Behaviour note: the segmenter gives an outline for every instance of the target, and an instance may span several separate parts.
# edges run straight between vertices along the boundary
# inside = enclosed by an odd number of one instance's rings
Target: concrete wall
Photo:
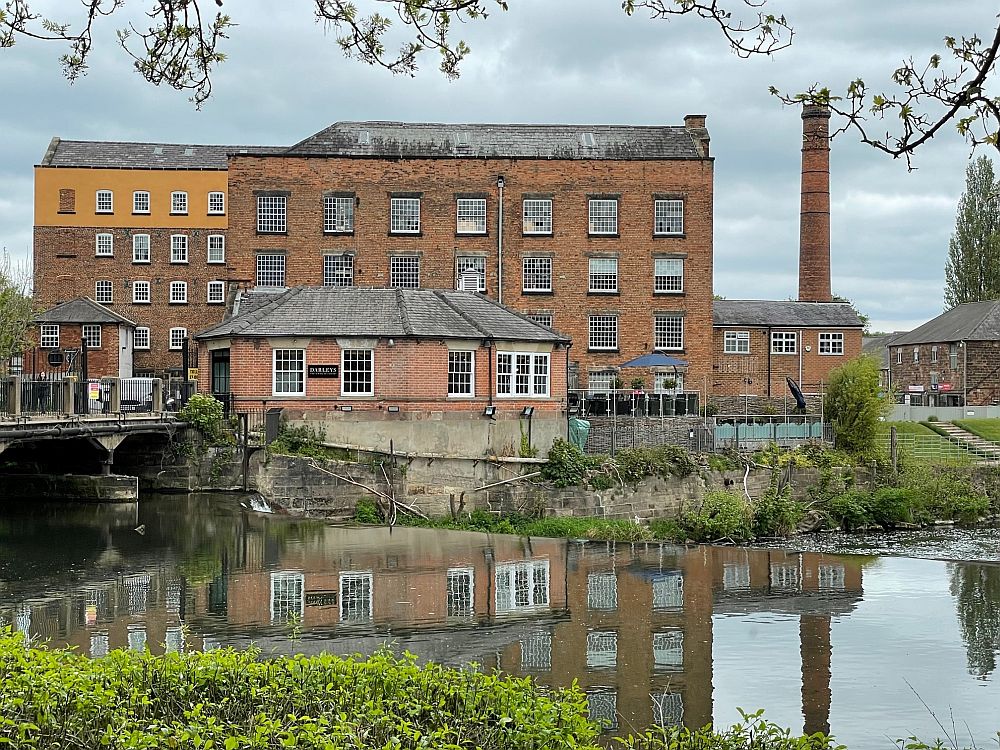
[[[488,455],[519,456],[522,434],[528,434],[528,420],[501,414],[497,421],[475,414],[434,411],[425,413],[347,412],[327,412],[311,411],[296,414],[294,410],[285,410],[289,426],[306,425],[320,432],[328,443],[359,446],[388,452],[391,440],[396,451],[468,457],[484,457]],[[546,415],[531,419],[531,442],[541,457],[546,456],[555,438],[566,437],[566,417]]]
[[[942,421],[949,421],[976,418],[1000,418],[1000,406],[937,407],[915,406],[896,404],[887,419],[894,421],[925,421],[932,416]]]

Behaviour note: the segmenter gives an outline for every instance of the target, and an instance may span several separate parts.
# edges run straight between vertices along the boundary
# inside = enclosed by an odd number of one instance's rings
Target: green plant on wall
[[[538,447],[532,446],[530,438],[523,421],[519,422],[520,436],[520,441],[519,456],[522,458],[533,458],[538,456]]]
[[[215,445],[230,442],[228,434],[225,429],[224,408],[222,402],[209,395],[199,394],[194,394],[177,414],[178,420],[185,422],[197,428],[211,445]]]

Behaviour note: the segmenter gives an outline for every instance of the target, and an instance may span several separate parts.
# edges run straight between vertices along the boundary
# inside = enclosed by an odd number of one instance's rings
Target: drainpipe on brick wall
[[[489,355],[488,364],[488,376],[489,380],[488,389],[488,405],[493,405],[494,395],[494,390],[493,363],[495,354],[494,349],[494,342],[492,339],[487,342]]]
[[[967,365],[968,359],[968,347],[966,341],[961,341],[960,345],[963,349],[963,408],[968,408],[968,369]]]
[[[772,362],[772,330],[769,326],[767,329],[766,349],[767,353],[767,398],[771,397]]]
[[[498,218],[497,241],[497,302],[503,304],[503,266],[502,262],[503,238],[504,204],[504,195],[505,179],[501,174],[497,179],[497,185],[499,196]]]
[[[566,431],[564,439],[569,440],[569,425],[570,413],[568,399],[568,389],[569,381],[570,363],[569,356],[572,343],[568,343],[566,347],[565,377],[566,391],[566,396],[565,400],[567,417],[566,422]]]
[[[805,346],[803,332],[800,328],[798,332],[798,341],[799,361],[798,384],[801,389],[803,386],[803,358]]]

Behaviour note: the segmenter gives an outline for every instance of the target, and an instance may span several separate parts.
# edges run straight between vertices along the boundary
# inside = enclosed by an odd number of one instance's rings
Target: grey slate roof
[[[887,347],[892,345],[899,336],[905,335],[906,332],[898,332],[877,336],[865,336],[862,340],[862,354],[874,357],[880,361],[882,370],[889,368],[889,353]]]
[[[135,323],[89,298],[84,296],[59,304],[35,317],[34,321],[39,323],[76,324],[124,324],[134,327]]]
[[[703,128],[688,130],[683,126],[554,125],[538,124],[446,124],[389,122],[341,122],[335,123],[289,148],[286,155],[305,155],[406,158],[449,157],[466,158],[601,159],[630,160],[653,159],[701,159],[694,137],[708,138],[708,131]],[[588,132],[593,138],[593,147],[586,145],[583,140]]]
[[[961,304],[913,330],[893,340],[892,345],[899,345],[959,341],[983,341],[1000,339],[1000,299],[982,302]]]
[[[713,305],[713,326],[794,327],[810,328],[815,327],[860,328],[864,325],[850,304],[838,302],[824,303],[812,302],[759,300],[714,300]]]
[[[53,138],[41,162],[41,166],[60,167],[162,169],[190,169],[227,170],[227,154],[243,150],[252,150],[256,153],[275,153],[284,151],[286,147],[237,146],[97,141],[73,141]]]
[[[237,314],[222,323],[198,334],[197,339],[237,336],[297,336],[495,339],[538,342],[569,343],[568,338],[476,293],[450,290],[362,288],[356,287],[303,287],[279,291],[254,291],[242,298]]]

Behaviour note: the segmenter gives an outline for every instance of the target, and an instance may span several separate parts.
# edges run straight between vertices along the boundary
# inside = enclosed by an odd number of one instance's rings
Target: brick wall
[[[939,342],[913,345],[889,346],[889,366],[891,385],[897,394],[909,395],[913,402],[928,405],[931,398],[936,402],[932,405],[946,405],[951,401],[959,401],[955,405],[959,405],[965,389],[965,350],[956,342]],[[990,400],[980,401],[986,394],[969,391],[969,405],[988,405]],[[980,344],[969,343],[969,366],[971,372],[975,359],[972,347]],[[953,344],[955,348],[954,367],[950,353]],[[914,362],[914,350],[918,355]],[[937,382],[937,390],[931,387]]]
[[[832,328],[816,329],[774,328],[773,331],[793,331],[799,334],[796,354],[771,354],[769,329],[745,326],[717,327],[713,333],[714,358],[712,384],[712,393],[719,395],[731,395],[748,394],[761,396],[780,397],[789,393],[785,377],[790,377],[797,382],[804,393],[819,393],[824,391],[831,371],[861,355],[862,329],[846,329]],[[750,331],[749,354],[724,353],[725,331]],[[844,355],[823,355],[819,353],[819,335],[821,333],[844,333]]]
[[[969,362],[968,401],[970,405],[994,405],[1000,403],[1000,341],[983,341],[979,342],[967,342]]]
[[[88,378],[119,377],[119,365],[121,349],[119,335],[119,326],[115,324],[103,324],[101,328],[101,347],[88,349]],[[54,371],[65,371],[66,366],[51,368],[48,363],[48,355],[54,349],[36,347],[24,353],[23,373],[25,377],[50,373]],[[59,349],[81,349],[82,330],[81,324],[60,324]],[[37,326],[33,336],[35,341],[40,341],[40,333]]]
[[[485,258],[487,295],[497,298],[498,175],[504,175],[503,302],[525,313],[552,313],[554,328],[574,338],[569,359],[579,364],[581,386],[585,385],[588,369],[616,366],[653,348],[654,315],[658,312],[684,315],[684,350],[672,353],[690,361],[689,382],[702,382],[711,368],[712,240],[713,163],[709,160],[638,161],[536,160],[396,160],[233,156],[230,161],[230,262],[241,276],[253,275],[257,251],[286,253],[286,284],[322,284],[324,253],[355,253],[355,285],[384,286],[389,283],[389,257],[394,254],[420,254],[421,287],[454,288],[457,255],[478,255]],[[262,236],[256,232],[256,191],[288,192],[288,233]],[[323,192],[341,191],[355,194],[355,229],[351,235],[323,235]],[[396,192],[421,194],[421,235],[401,236],[389,234],[390,195]],[[485,194],[487,203],[487,232],[485,236],[456,235],[456,193]],[[619,195],[618,234],[612,237],[588,237],[588,195]],[[540,237],[522,235],[522,197],[542,194],[553,198],[553,235]],[[681,236],[653,237],[653,196],[683,197],[685,233]],[[522,258],[528,255],[553,257],[553,293],[522,294]],[[685,259],[683,294],[653,294],[654,258],[662,255]],[[593,255],[618,257],[618,294],[588,294],[588,263]],[[588,318],[590,314],[617,315],[619,346],[615,352],[588,352]]]

